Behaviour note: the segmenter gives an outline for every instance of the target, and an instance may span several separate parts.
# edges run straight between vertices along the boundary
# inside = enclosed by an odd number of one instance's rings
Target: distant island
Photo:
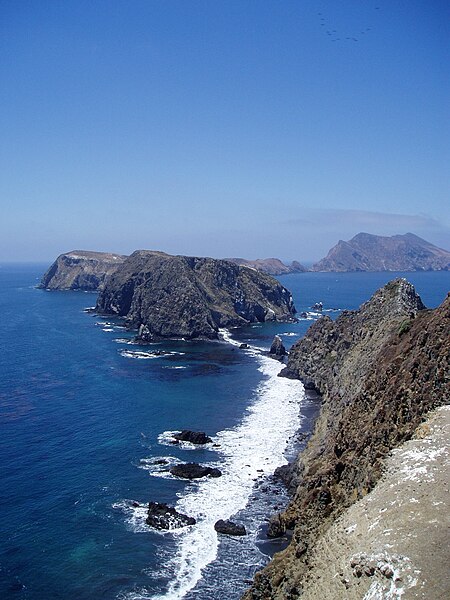
[[[437,271],[450,269],[450,252],[436,246],[411,233],[387,237],[364,233],[359,233],[348,241],[339,241],[328,253],[326,257],[313,265],[312,271],[333,272],[378,271]]]
[[[279,258],[273,258],[249,260],[242,258],[229,258],[225,259],[240,265],[250,267],[274,276],[292,273],[299,273],[306,272],[309,270],[297,261],[292,261],[290,265],[285,264]]]
[[[159,251],[138,250],[128,257],[99,252],[73,251],[59,256],[43,277],[39,287],[50,290],[77,290],[100,291],[96,308],[99,313],[124,317],[127,326],[138,330],[138,338],[145,342],[166,338],[217,338],[219,328],[243,325],[253,322],[294,320],[295,309],[291,293],[277,281],[267,274],[225,260],[171,255]]]

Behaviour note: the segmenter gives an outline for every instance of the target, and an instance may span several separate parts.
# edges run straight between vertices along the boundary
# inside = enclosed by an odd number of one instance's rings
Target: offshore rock
[[[175,476],[181,478],[190,480],[205,477],[214,477],[212,478],[220,477],[222,474],[220,470],[216,468],[208,467],[195,463],[184,463],[175,465],[170,468],[170,473]]]
[[[220,533],[233,536],[242,536],[246,535],[246,529],[244,525],[238,524],[228,520],[219,520],[215,523],[214,527],[217,532]]]
[[[106,278],[113,273],[124,261],[126,257],[121,255],[101,252],[81,251],[73,251],[60,255],[43,276],[41,281],[38,287],[42,289],[55,290],[71,290],[98,291],[102,289]]]
[[[161,529],[168,530],[175,529],[189,525],[193,525],[197,522],[193,517],[189,517],[181,513],[177,512],[175,508],[171,507],[164,503],[150,502],[149,505],[148,516],[146,520],[147,524],[157,529]]]
[[[186,441],[197,445],[201,445],[212,442],[212,439],[203,432],[196,432],[188,430],[182,430],[181,432],[177,433],[173,436],[175,440],[182,441]]]
[[[309,575],[316,546],[339,516],[358,500],[364,498],[376,485],[381,476],[386,458],[392,450],[410,438],[429,411],[450,401],[450,294],[438,309],[427,310],[411,284],[401,279],[388,283],[357,311],[345,311],[335,322],[325,316],[312,325],[303,339],[294,344],[289,354],[287,373],[309,383],[322,393],[321,411],[307,447],[296,459],[290,471],[292,498],[287,508],[279,517],[280,528],[294,529],[292,540],[287,549],[277,554],[269,565],[255,577],[254,586],[243,596],[247,600],[282,600],[298,598],[308,577],[321,578],[320,569]],[[322,592],[317,597],[336,597]],[[431,483],[429,497],[433,497]]]
[[[275,335],[270,349],[269,354],[275,357],[280,358],[284,357],[287,353],[286,348],[285,348],[283,343],[281,337],[277,335]]]
[[[222,260],[169,255],[161,252],[147,251],[136,251],[109,277],[104,289],[98,297],[96,309],[101,314],[124,316],[127,327],[138,329],[138,340],[149,341],[165,338],[179,338],[192,339],[196,338],[217,339],[219,328],[239,326],[254,322],[294,320],[295,309],[291,293],[274,279],[266,274]]]
[[[395,235],[390,237],[380,236],[364,233],[360,233],[348,241],[340,241],[329,251],[328,255],[312,267],[312,271],[328,271],[337,272],[360,271],[433,271],[450,269],[450,252],[440,248],[413,234]]]

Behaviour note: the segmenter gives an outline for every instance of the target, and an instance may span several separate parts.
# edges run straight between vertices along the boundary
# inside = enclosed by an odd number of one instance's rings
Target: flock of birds
[[[355,37],[352,35],[344,37],[337,37],[339,32],[335,29],[327,29],[325,31],[326,35],[330,37],[332,42],[336,42],[344,40],[346,41],[357,42],[359,41],[359,38]],[[322,12],[317,13],[320,18],[320,23],[321,27],[326,28],[326,21],[324,16]],[[365,35],[372,30],[370,27],[365,28],[359,31],[359,35]],[[381,8],[377,5],[374,10],[378,10]]]

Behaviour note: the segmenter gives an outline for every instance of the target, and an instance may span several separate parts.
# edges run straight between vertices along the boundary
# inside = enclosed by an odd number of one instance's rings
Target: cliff
[[[110,276],[98,298],[96,310],[101,313],[123,316],[128,327],[139,329],[138,337],[144,341],[150,341],[161,338],[217,338],[219,328],[239,326],[254,322],[293,320],[295,309],[290,292],[269,275],[223,260],[170,255],[160,252],[140,250],[135,252]]]
[[[240,258],[229,258],[228,260],[236,264],[253,268],[270,275],[282,275],[292,273],[299,273],[308,271],[309,270],[297,261],[293,261],[290,265],[287,265],[277,258],[272,258],[251,260]]]
[[[317,388],[323,396],[323,403],[314,433],[306,449],[291,466],[290,481],[292,499],[286,511],[273,520],[279,531],[293,529],[292,541],[286,550],[276,555],[271,563],[255,577],[254,585],[243,597],[247,600],[265,599],[290,600],[302,597],[310,582],[320,580],[324,565],[317,561],[318,548],[327,538],[336,519],[353,504],[367,497],[380,478],[384,468],[384,461],[391,451],[410,438],[429,411],[448,402],[450,394],[450,294],[436,310],[425,310],[412,285],[403,280],[395,280],[381,289],[357,311],[346,311],[334,322],[326,316],[313,324],[305,336],[292,347],[284,375],[302,379],[307,386]],[[353,596],[344,593],[341,598],[362,598],[364,594]],[[308,597],[339,597],[328,594]]]
[[[113,273],[126,258],[121,255],[100,252],[82,251],[73,251],[60,255],[43,276],[38,288],[53,290],[74,290],[97,291],[103,287],[106,277]]]
[[[391,271],[450,270],[450,252],[437,247],[432,244],[413,234],[397,235],[390,237],[379,236],[365,233],[360,233],[348,241],[340,241],[329,251],[327,256],[312,266],[312,271],[321,271],[343,272],[352,271]]]

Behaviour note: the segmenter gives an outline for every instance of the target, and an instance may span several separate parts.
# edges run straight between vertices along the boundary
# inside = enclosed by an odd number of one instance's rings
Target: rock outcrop
[[[397,235],[390,237],[379,236],[366,233],[360,233],[348,241],[340,241],[329,251],[328,255],[313,266],[311,270],[316,271],[344,272],[353,271],[427,271],[450,270],[450,252],[437,247],[432,244],[413,234]]]
[[[246,530],[245,526],[241,524],[237,524],[231,521],[227,520],[220,520],[216,522],[214,527],[217,532],[227,535],[236,536],[242,536],[246,535]]]
[[[168,530],[177,529],[184,526],[196,524],[196,520],[193,518],[178,512],[174,507],[171,507],[164,503],[154,502],[149,502],[148,515],[146,522],[147,524],[159,530]]]
[[[283,263],[280,259],[276,258],[259,259],[251,260],[240,258],[229,258],[228,260],[236,264],[249,267],[274,276],[292,273],[297,273],[308,272],[307,268],[297,261],[293,261],[290,265]]]
[[[219,328],[244,325],[253,322],[293,320],[295,312],[291,293],[274,279],[266,274],[222,260],[181,256],[172,256],[161,252],[145,251],[136,251],[108,278],[104,290],[99,294],[96,309],[101,314],[124,316],[126,326],[138,329],[138,337],[142,342],[165,338],[202,338],[217,339]]]
[[[269,354],[274,357],[280,359],[287,355],[287,352],[285,347],[280,336],[276,335],[275,336],[270,349]]]
[[[288,508],[274,520],[274,531],[294,530],[291,542],[287,549],[276,555],[271,563],[255,577],[254,586],[243,596],[247,600],[292,600],[300,598],[307,579],[320,576],[320,570],[310,573],[316,546],[336,520],[346,509],[371,491],[381,476],[385,459],[392,449],[409,439],[430,410],[449,402],[450,392],[450,294],[436,310],[426,310],[412,285],[403,280],[394,280],[381,289],[357,311],[346,311],[334,322],[325,316],[311,326],[305,337],[296,343],[291,349],[285,374],[302,380],[323,394],[322,408],[312,437],[306,449],[295,462],[290,471],[293,496]]]
[[[38,288],[53,290],[71,290],[98,291],[103,288],[106,277],[114,273],[117,269],[124,261],[126,257],[121,255],[101,252],[81,251],[73,251],[60,255],[43,276]]]
[[[173,435],[174,439],[180,441],[184,441],[189,442],[196,445],[203,445],[207,443],[211,443],[212,439],[208,436],[207,436],[205,432],[197,432],[189,430],[183,430],[180,432]]]
[[[216,478],[221,476],[222,474],[219,469],[201,465],[196,463],[183,463],[172,466],[169,470],[172,475],[180,478],[192,480],[193,479],[198,479],[204,477],[209,477]]]

